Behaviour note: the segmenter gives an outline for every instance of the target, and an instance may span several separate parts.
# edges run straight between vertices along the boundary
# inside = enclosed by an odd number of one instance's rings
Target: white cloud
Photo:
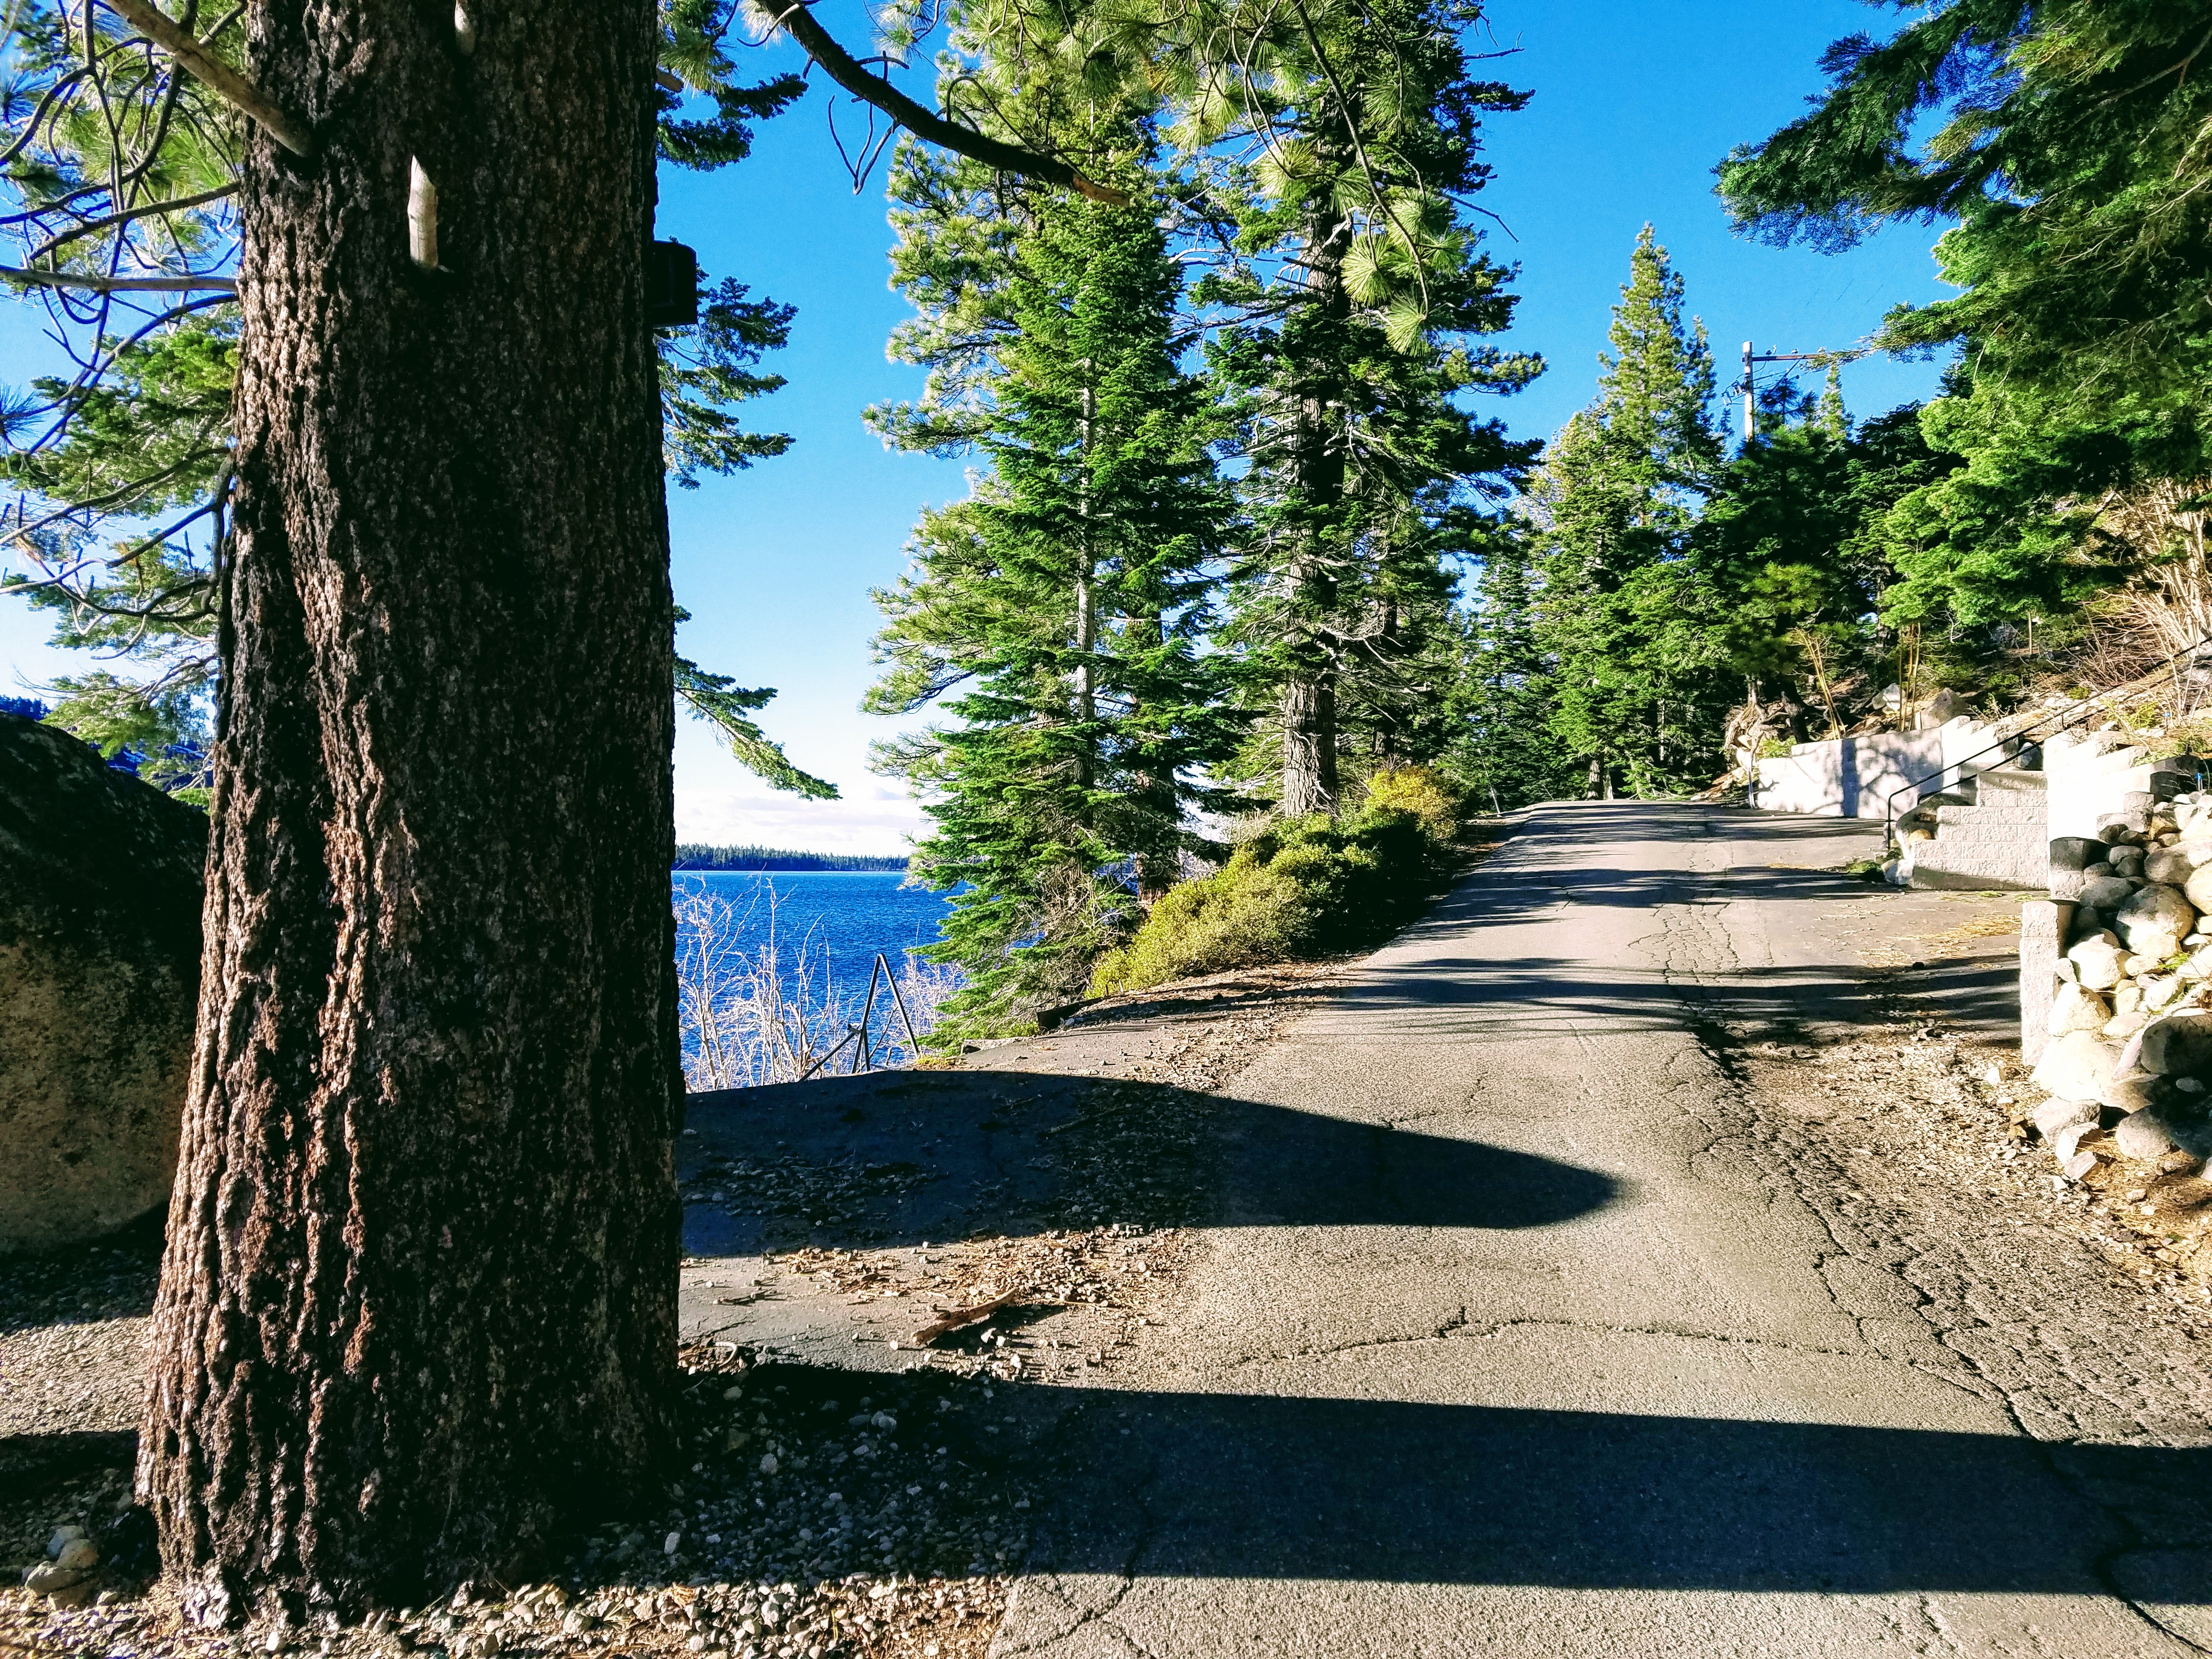
[[[902,791],[863,786],[837,801],[813,801],[787,794],[739,789],[678,789],[675,800],[678,841],[716,845],[758,845],[790,850],[872,855],[901,855],[908,850],[908,839],[927,830],[927,820]]]

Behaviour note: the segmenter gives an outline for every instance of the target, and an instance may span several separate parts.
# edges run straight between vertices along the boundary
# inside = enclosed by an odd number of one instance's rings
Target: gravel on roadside
[[[186,1625],[173,1593],[155,1577],[130,1494],[141,1352],[158,1263],[158,1237],[0,1264],[0,1432],[23,1467],[0,1463],[0,1654],[201,1659],[270,1653],[484,1659],[593,1653],[772,1659],[981,1659],[1028,1540],[1035,1475],[1071,1395],[1043,1384],[1103,1379],[1132,1343],[1167,1339],[1163,1316],[1200,1242],[1194,1227],[1207,1183],[1206,1099],[1329,988],[1335,964],[1281,965],[1164,988],[1089,1007],[1063,1031],[993,1046],[971,1063],[1086,1077],[1080,1113],[1053,1141],[1068,1176],[1063,1226],[877,1250],[802,1246],[776,1252],[775,1265],[855,1299],[902,1299],[916,1333],[947,1310],[1004,1298],[993,1315],[884,1370],[791,1364],[728,1342],[696,1344],[684,1352],[690,1466],[651,1510],[605,1518],[529,1583],[462,1583],[431,1606],[388,1611],[350,1625],[323,1613],[215,1633]],[[58,1598],[21,1586],[61,1529],[75,1528],[102,1553],[96,1573]],[[872,1193],[906,1170],[850,1171]],[[1150,1032],[1142,1057],[1121,1062],[1135,1027]],[[851,1201],[842,1190],[803,1194],[811,1204]],[[731,1183],[737,1202],[759,1201],[762,1193]]]

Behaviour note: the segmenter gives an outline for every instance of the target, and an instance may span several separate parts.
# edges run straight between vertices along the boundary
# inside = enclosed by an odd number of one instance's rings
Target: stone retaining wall
[[[2166,801],[2156,797],[2178,774],[2146,770],[2141,802],[2105,815],[2093,835],[2058,836],[2050,843],[2051,897],[2024,906],[2021,957],[2022,1058],[2034,1061],[2033,1080],[2053,1097],[2037,1110],[2036,1121],[2067,1178],[2080,1179],[2097,1161],[2080,1143],[2109,1126],[2116,1151],[2126,1158],[2154,1158],[2178,1150],[2202,1158],[2212,1146],[2212,795],[2184,790]],[[2106,775],[2118,777],[2133,767],[2112,767]]]

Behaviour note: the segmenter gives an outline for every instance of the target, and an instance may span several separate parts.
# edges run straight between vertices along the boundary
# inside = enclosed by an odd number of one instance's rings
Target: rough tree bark
[[[1351,311],[1342,268],[1351,226],[1333,210],[1317,217],[1304,238],[1305,285],[1311,295],[1301,328],[1328,353],[1327,363],[1304,366],[1310,383],[1298,390],[1290,481],[1299,510],[1288,568],[1287,668],[1279,695],[1283,770],[1280,810],[1292,817],[1334,811],[1339,793],[1335,665],[1324,631],[1338,605],[1333,543],[1343,514],[1347,483],[1342,412],[1349,401],[1342,387],[1326,382]]]
[[[641,306],[653,202],[653,0],[476,4],[474,54],[459,49],[450,5],[254,0],[248,21],[252,77],[317,137],[311,161],[253,134],[245,171],[235,554],[229,570],[198,1045],[158,1306],[139,1486],[191,1608],[213,1619],[268,1597],[357,1606],[527,1559],[580,1500],[648,1478],[671,1447],[678,1218],[671,1151],[679,1097],[670,924],[672,628],[653,356]],[[410,157],[436,186],[441,270],[418,270],[408,256]]]

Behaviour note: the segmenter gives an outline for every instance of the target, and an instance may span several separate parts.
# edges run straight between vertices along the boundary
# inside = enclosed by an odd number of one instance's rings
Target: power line
[[[1754,434],[1754,411],[1755,392],[1754,364],[1764,362],[1813,362],[1837,366],[1866,354],[1864,349],[1834,349],[1795,354],[1774,353],[1755,354],[1752,342],[1747,340],[1742,346],[1743,441],[1748,446]]]

